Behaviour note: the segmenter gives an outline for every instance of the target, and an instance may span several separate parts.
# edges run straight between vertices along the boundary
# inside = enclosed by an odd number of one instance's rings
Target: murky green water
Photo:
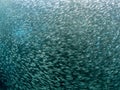
[[[0,90],[62,90],[120,90],[120,28],[120,0],[45,0],[0,0]]]

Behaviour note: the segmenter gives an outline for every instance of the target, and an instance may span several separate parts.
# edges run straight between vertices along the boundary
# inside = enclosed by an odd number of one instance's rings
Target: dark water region
[[[0,0],[0,90],[120,90],[120,0]]]
[[[3,82],[0,81],[0,90],[7,90],[7,89]]]

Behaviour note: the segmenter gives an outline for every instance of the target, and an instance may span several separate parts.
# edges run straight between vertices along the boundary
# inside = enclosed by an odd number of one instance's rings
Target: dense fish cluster
[[[0,0],[0,90],[120,90],[120,0]]]

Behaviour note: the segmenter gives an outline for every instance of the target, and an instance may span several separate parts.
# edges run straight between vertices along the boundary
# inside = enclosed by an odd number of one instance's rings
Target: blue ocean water
[[[120,0],[45,0],[0,0],[0,90],[119,90],[120,88],[120,51],[120,4]]]

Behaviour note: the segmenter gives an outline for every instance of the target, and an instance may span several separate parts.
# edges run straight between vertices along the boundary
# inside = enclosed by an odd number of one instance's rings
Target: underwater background
[[[0,0],[0,90],[120,90],[120,0]]]

